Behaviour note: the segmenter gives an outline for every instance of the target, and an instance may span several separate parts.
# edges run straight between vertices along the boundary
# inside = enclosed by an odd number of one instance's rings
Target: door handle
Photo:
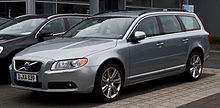
[[[160,42],[155,45],[160,48],[164,46],[164,43],[162,42]]]
[[[182,42],[186,43],[190,40],[187,38],[185,39],[183,39]]]

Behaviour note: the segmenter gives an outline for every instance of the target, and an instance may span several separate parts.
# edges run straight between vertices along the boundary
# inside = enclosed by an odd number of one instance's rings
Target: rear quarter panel
[[[190,51],[188,55],[189,56],[192,51],[196,48],[201,48],[203,52],[203,60],[206,60],[207,59],[209,55],[210,45],[208,39],[208,35],[209,35],[206,31],[202,30],[197,30],[199,31],[195,31],[191,32],[192,34],[191,33],[192,37],[191,35]]]

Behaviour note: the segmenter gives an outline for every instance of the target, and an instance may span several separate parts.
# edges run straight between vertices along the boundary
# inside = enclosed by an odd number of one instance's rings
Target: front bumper
[[[27,86],[24,84],[28,82],[23,82],[23,85],[22,82],[16,83],[17,82],[15,79],[15,72],[16,72],[11,66],[10,73],[10,74],[12,82],[11,86],[17,88],[35,91],[50,92],[70,92],[87,93],[91,93],[93,89],[94,86],[96,73],[98,69],[98,66],[87,67],[86,66],[75,69],[67,70],[50,71],[50,70],[42,72],[34,73],[33,74],[37,75],[37,83],[40,84],[41,85],[37,87],[31,86],[33,87]],[[71,82],[73,83],[78,87],[69,89],[70,88],[53,89],[49,88],[49,83],[53,83],[55,82]],[[36,84],[36,83],[32,83],[32,85]],[[30,72],[27,74],[31,74]],[[31,83],[28,84],[31,85]],[[21,73],[23,72],[18,72]],[[25,73],[24,71],[23,73]]]

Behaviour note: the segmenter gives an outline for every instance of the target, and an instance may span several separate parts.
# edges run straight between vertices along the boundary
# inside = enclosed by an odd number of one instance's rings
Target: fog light
[[[51,89],[76,89],[77,87],[77,85],[75,83],[71,82],[49,82],[48,84],[48,88]]]

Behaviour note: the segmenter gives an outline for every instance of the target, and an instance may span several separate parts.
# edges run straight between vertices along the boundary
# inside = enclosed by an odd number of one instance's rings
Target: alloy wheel
[[[121,82],[122,84],[121,77],[119,70],[114,67],[110,67],[108,68],[104,71],[104,72],[102,76],[101,84],[102,90],[102,94],[103,92],[104,96],[110,99],[111,99],[117,96],[121,88]]]
[[[190,62],[190,72],[193,78],[197,79],[201,74],[202,72],[202,63],[201,59],[199,55],[193,55]]]

